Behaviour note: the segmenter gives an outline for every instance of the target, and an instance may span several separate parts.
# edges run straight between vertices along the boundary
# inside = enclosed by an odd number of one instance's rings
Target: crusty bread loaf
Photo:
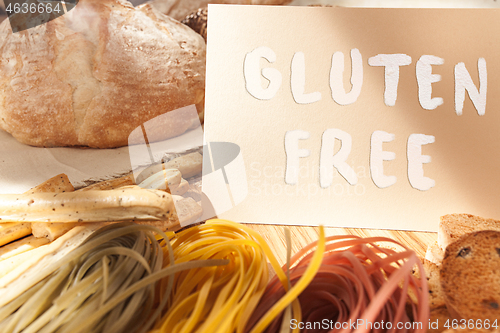
[[[203,113],[206,47],[203,38],[184,25],[158,12],[148,5],[135,8],[125,0],[80,0],[75,9],[52,21],[28,30],[13,34],[8,21],[3,22],[0,26],[0,127],[22,142],[33,146],[86,146],[100,148],[117,147],[127,145],[130,132],[147,121],[169,111],[196,103],[201,118]],[[184,120],[168,119],[155,139],[160,140],[179,135],[188,129],[192,124]]]
[[[452,317],[458,319],[488,320],[500,319],[500,232],[487,230],[468,234],[449,245],[446,249],[440,272],[440,280],[447,308]]]
[[[451,243],[457,240],[464,235],[473,232],[483,230],[493,230],[500,231],[500,221],[498,220],[490,219],[468,214],[451,214],[449,215],[442,216],[439,224],[438,235],[438,245],[443,251]]]
[[[283,5],[288,4],[292,0],[151,0],[150,3],[158,10],[163,13],[180,21],[190,14],[194,12],[200,8],[204,8],[208,6],[208,4],[232,4],[255,5]]]

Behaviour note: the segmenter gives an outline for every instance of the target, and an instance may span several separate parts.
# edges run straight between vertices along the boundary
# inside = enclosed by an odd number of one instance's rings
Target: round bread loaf
[[[178,20],[182,20],[188,15],[194,12],[200,8],[204,8],[208,6],[208,4],[231,4],[254,5],[284,5],[289,3],[293,0],[151,0],[150,3],[161,12]]]
[[[482,320],[489,319],[491,324],[495,319],[500,319],[500,232],[494,231],[479,231],[464,236],[447,246],[440,273],[440,280],[445,299],[446,305],[451,315],[456,319],[465,319]]]
[[[109,148],[127,145],[129,134],[141,124],[164,113],[195,103],[201,120],[203,116],[206,47],[203,38],[186,26],[158,12],[148,4],[134,8],[129,2],[122,0],[80,0],[77,6],[66,14],[50,22],[19,33],[13,33],[7,20],[0,25],[0,128],[12,134],[18,141],[35,146],[85,146],[99,148]],[[191,126],[192,122],[172,117],[153,140],[160,140],[179,135]]]

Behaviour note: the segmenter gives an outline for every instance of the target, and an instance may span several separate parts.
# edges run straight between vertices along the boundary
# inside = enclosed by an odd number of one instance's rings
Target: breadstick
[[[184,198],[175,201],[175,206],[179,221],[181,226],[185,226],[194,222],[200,217],[202,216],[203,212],[202,207],[196,203],[197,202],[193,199],[189,197],[188,198]]]
[[[19,254],[27,252],[31,250],[39,247],[50,242],[45,238],[36,238],[33,236],[29,236],[7,245],[0,247],[0,261],[13,257]]]
[[[74,189],[66,174],[60,174],[49,179],[24,193],[27,194],[31,194],[49,192],[55,193],[64,192],[72,192]],[[7,244],[11,242],[29,235],[32,233],[32,224],[25,222],[23,223],[7,223],[0,225],[0,246]]]
[[[125,186],[134,185],[136,185],[132,174],[118,178],[109,180],[96,183],[78,190],[76,191],[104,190],[108,190],[115,189]]]
[[[73,228],[79,224],[77,223],[73,223],[61,222],[55,223],[39,222],[35,222],[31,224],[32,229],[32,233],[34,237],[39,238],[45,238],[49,241],[53,241]]]
[[[193,153],[181,156],[170,161],[165,164],[165,168],[173,168],[178,169],[182,173],[182,177],[186,179],[194,176],[202,172],[202,165],[203,159],[202,155],[197,152]]]
[[[181,179],[180,183],[176,186],[173,186],[169,189],[171,189],[171,194],[174,195],[183,195],[190,189],[190,185],[189,184],[185,179]]]
[[[203,159],[202,155],[196,152],[181,156],[170,161],[166,163],[161,163],[155,164],[147,168],[139,174],[136,180],[138,184],[142,182],[148,178],[164,169],[176,169],[180,171],[184,179],[192,177],[202,172],[202,165]]]
[[[33,236],[40,239],[43,237],[51,241],[65,233],[78,224],[76,223],[42,223],[31,223],[31,232]],[[68,192],[73,192],[74,188],[66,174],[60,174],[50,179],[30,190],[25,194],[32,193],[30,194],[49,192],[57,193]]]
[[[116,190],[61,193],[41,193],[17,195],[0,195],[0,222],[22,221],[43,222],[102,222],[136,220],[166,220],[173,217],[175,210],[171,195],[162,191],[142,189],[136,186]]]
[[[4,245],[16,240],[24,237],[30,234],[32,230],[31,227],[31,223],[25,222],[23,223],[6,223],[0,224],[0,246]]]
[[[34,236],[38,238],[44,237],[51,241],[53,241],[77,225],[77,223],[66,223],[62,222],[58,223],[53,223],[40,222],[36,223],[32,223],[32,231]],[[107,190],[116,189],[125,186],[135,185],[132,173],[122,177],[104,181],[96,183],[78,190],[76,191]]]
[[[8,259],[0,262],[0,306],[5,304],[22,293],[23,288],[15,288],[20,285],[24,285],[28,282],[30,287],[44,278],[43,271],[50,264],[60,259],[77,247],[96,230],[104,225],[101,223],[91,223],[84,226],[80,226],[76,227],[55,241],[51,243],[41,246],[33,250]],[[26,270],[31,270],[39,274],[25,274]],[[13,287],[8,285],[14,282]]]
[[[170,190],[170,187],[175,187],[179,185],[181,181],[182,177],[181,172],[176,169],[166,169],[158,172],[149,177],[140,183],[138,187],[149,189]]]
[[[53,177],[40,184],[24,193],[26,194],[30,194],[47,192],[58,193],[67,192],[71,192],[75,190],[66,174],[60,174]]]

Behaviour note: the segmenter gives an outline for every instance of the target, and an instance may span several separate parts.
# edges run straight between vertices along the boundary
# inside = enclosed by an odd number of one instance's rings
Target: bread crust
[[[487,319],[492,320],[500,318],[500,232],[487,230],[468,234],[449,245],[446,249],[440,272],[441,287],[444,294],[447,308],[454,319]]]
[[[482,230],[493,230],[500,231],[500,221],[494,219],[477,216],[469,214],[449,214],[441,217],[439,225],[438,236],[438,246],[444,251],[448,245],[457,240],[461,237],[469,233]]]
[[[166,112],[196,103],[200,119],[203,115],[206,46],[203,39],[189,28],[174,20],[163,15],[148,5],[133,8],[128,2],[119,0],[80,0],[78,6],[67,14],[47,23],[13,35],[8,21],[3,22],[0,27],[0,127],[11,134],[19,141],[34,146],[85,146],[99,148],[109,148],[127,145],[129,133],[141,124]],[[178,123],[174,119],[156,140],[160,140],[179,135],[192,126],[181,119]]]

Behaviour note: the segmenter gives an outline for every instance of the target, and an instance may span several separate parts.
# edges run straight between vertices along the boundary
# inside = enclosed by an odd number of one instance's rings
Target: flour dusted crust
[[[151,0],[150,3],[161,12],[178,20],[182,20],[188,15],[194,12],[200,8],[206,7],[210,4],[231,4],[254,5],[284,5],[290,3],[292,0]]]
[[[200,36],[184,25],[158,12],[149,5],[140,6],[134,9],[126,0],[80,0],[78,5],[67,14],[48,23],[16,34],[12,33],[8,20],[0,24],[0,127],[11,134],[19,141],[33,146],[86,146],[100,148],[126,146],[129,133],[146,121],[166,112],[195,103],[201,119],[203,115],[205,69],[205,43]],[[185,119],[172,119],[154,139],[164,139],[184,133],[193,124]]]

